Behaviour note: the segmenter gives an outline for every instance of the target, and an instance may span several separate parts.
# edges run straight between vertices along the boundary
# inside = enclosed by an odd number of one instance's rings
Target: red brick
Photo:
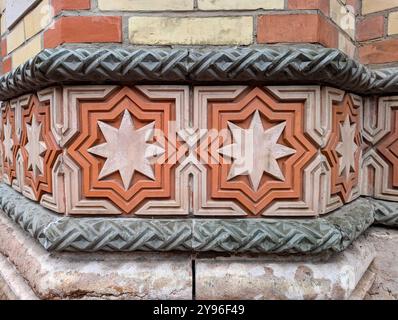
[[[373,16],[367,17],[362,20],[358,21],[357,26],[357,40],[360,41],[364,41],[378,38],[383,37],[384,33],[384,16],[380,15],[376,16]]]
[[[398,39],[391,39],[389,40],[384,40],[375,42],[359,47],[359,53],[360,61],[365,64],[378,64],[394,62],[398,62]]]
[[[70,16],[66,17],[60,17],[55,23],[53,28],[44,32],[44,48],[53,48],[64,43],[93,43],[122,42],[122,33],[121,29],[122,23],[121,17],[115,16],[98,16],[94,17],[90,16]]]
[[[3,59],[2,64],[3,62],[3,72],[4,74],[10,72],[12,69],[12,64],[11,57],[7,57],[9,58]]]
[[[308,9],[318,10],[322,11],[325,15],[329,15],[330,8],[330,4],[329,0],[289,0],[288,5],[288,9],[297,10],[301,9],[310,10]]]
[[[1,40],[1,56],[4,57],[7,55],[7,43],[6,38],[5,38]]]
[[[90,1],[91,0],[52,0],[52,2],[51,3],[54,11],[54,15],[58,15],[61,11],[68,10],[89,10],[91,6]]]
[[[353,7],[354,11],[354,13],[359,13],[360,9],[360,0],[348,0],[346,1],[347,7],[348,5]]]
[[[336,27],[326,18],[318,14],[293,14],[289,15],[268,15],[260,16],[258,20],[257,39],[259,43],[319,43],[326,47],[334,48],[338,48],[338,32]]]

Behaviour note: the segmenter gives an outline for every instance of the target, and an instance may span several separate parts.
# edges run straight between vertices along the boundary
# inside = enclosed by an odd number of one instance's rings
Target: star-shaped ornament
[[[99,180],[115,172],[119,172],[124,186],[125,190],[129,189],[132,180],[135,172],[137,171],[149,178],[155,180],[153,169],[149,159],[162,155],[165,151],[162,147],[147,143],[153,138],[154,132],[154,122],[151,123],[139,129],[135,128],[133,121],[129,112],[125,109],[120,127],[116,128],[98,120],[98,125],[106,141],[105,143],[92,147],[87,151],[93,154],[107,159],[99,175]]]
[[[228,126],[232,133],[234,143],[226,146],[218,150],[219,153],[234,160],[230,169],[228,180],[238,176],[245,175],[249,176],[249,179],[254,190],[257,191],[264,172],[279,180],[284,181],[284,176],[278,164],[277,160],[291,155],[296,153],[296,150],[277,143],[285,128],[286,122],[280,123],[268,129],[264,129],[259,112],[260,111],[256,111],[252,119],[248,129],[244,129],[228,121]]]

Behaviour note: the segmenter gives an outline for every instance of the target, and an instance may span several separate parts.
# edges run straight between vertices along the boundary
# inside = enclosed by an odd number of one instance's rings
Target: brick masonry
[[[257,0],[253,1],[233,0],[219,0],[215,1],[205,0],[169,0],[165,1],[153,0],[116,1],[64,0],[43,0],[35,2],[35,6],[18,18],[11,27],[7,27],[6,19],[7,1],[3,1],[1,12],[1,40],[7,43],[7,51],[2,54],[5,66],[3,72],[10,71],[9,65],[13,69],[36,54],[38,50],[55,47],[70,43],[80,43],[138,45],[153,45],[168,46],[172,45],[227,46],[235,45],[254,46],[258,44],[287,42],[292,43],[310,42],[328,47],[338,48],[353,58],[357,55],[354,41],[355,23],[352,23],[353,13],[349,9],[354,1],[330,0],[313,0],[309,1],[295,0]],[[287,32],[276,32],[273,26],[289,26],[286,21],[293,18],[295,24],[307,26],[295,30],[294,34]],[[273,21],[270,26],[266,21]]]

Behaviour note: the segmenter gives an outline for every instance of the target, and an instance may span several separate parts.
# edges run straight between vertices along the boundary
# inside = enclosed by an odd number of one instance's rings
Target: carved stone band
[[[126,83],[130,84],[145,83],[202,83],[206,82],[231,83],[259,82],[263,84],[317,84],[330,85],[359,94],[398,93],[398,72],[394,69],[372,70],[345,55],[339,50],[307,45],[299,46],[267,46],[259,48],[187,49],[112,48],[70,49],[66,48],[46,49],[24,64],[0,78],[0,100],[9,99],[34,90],[38,90],[56,84],[83,83],[97,84],[110,83]]]
[[[48,251],[134,251],[138,250],[149,251],[181,251],[204,252],[214,251],[219,252],[292,253],[317,253],[329,250],[339,252],[346,248],[374,222],[375,209],[371,199],[360,198],[324,218],[314,219],[231,219],[227,220],[215,219],[148,219],[126,218],[87,218],[67,217],[56,215],[18,193],[8,186],[0,185],[0,212],[6,215],[38,241]]]

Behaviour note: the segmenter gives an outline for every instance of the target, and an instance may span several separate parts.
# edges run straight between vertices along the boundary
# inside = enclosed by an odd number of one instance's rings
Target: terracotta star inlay
[[[336,147],[337,153],[341,156],[339,159],[339,175],[342,175],[343,171],[347,180],[351,171],[355,171],[355,154],[358,149],[358,147],[355,142],[356,128],[356,124],[350,124],[349,116],[347,115],[343,124],[340,123],[340,132],[341,140]]]
[[[45,142],[41,140],[41,135],[42,123],[39,124],[34,114],[33,116],[31,125],[26,124],[27,133],[27,137],[28,143],[24,146],[28,154],[28,169],[32,169],[33,176],[36,178],[40,172],[42,175],[44,168],[44,160],[43,155],[47,149]]]
[[[14,143],[13,139],[12,138],[12,127],[8,117],[7,119],[7,123],[4,126],[4,138],[3,142],[4,146],[4,154],[9,163],[12,164],[13,157],[12,150]]]
[[[119,172],[124,186],[125,190],[129,189],[135,170],[153,180],[155,179],[153,169],[149,159],[163,154],[166,151],[161,147],[147,142],[153,138],[154,132],[154,122],[151,123],[137,130],[135,128],[133,121],[129,112],[125,109],[120,127],[116,128],[101,121],[98,121],[98,125],[106,141],[105,143],[92,147],[87,151],[93,154],[107,159],[99,175],[99,180],[115,172]]]
[[[278,164],[277,160],[296,153],[296,150],[277,143],[277,142],[285,128],[286,121],[265,130],[261,120],[260,113],[256,111],[252,119],[248,129],[244,129],[228,121],[229,130],[230,128],[235,143],[226,146],[218,150],[219,153],[234,160],[231,167],[228,178],[229,180],[237,176],[244,175],[248,175],[252,186],[257,192],[264,172],[265,172],[278,179],[284,181],[284,176]]]

